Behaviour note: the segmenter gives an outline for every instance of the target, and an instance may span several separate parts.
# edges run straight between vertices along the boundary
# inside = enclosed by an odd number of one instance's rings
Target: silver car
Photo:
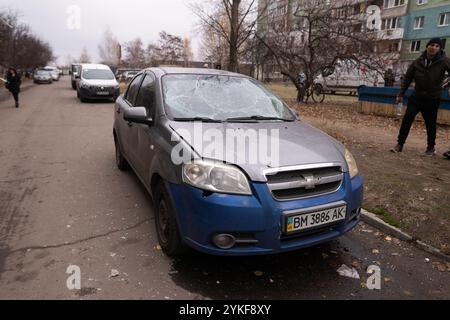
[[[43,70],[36,70],[33,75],[33,82],[36,83],[46,83],[50,84],[53,83],[53,78],[51,73],[49,72],[51,71]]]

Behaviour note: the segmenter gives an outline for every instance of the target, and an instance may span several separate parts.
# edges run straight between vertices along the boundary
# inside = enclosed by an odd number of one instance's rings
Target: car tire
[[[76,84],[73,80],[72,83],[72,89],[74,90],[78,89],[76,87]]]
[[[165,187],[163,182],[160,182],[155,189],[153,200],[154,204],[155,224],[158,240],[162,250],[169,256],[175,256],[180,255],[186,252],[186,248],[183,244],[180,237],[178,225],[176,219],[175,212],[169,195]]]
[[[119,143],[116,137],[114,135],[115,151],[116,165],[120,171],[126,171],[129,169],[129,165],[127,161],[124,157]]]

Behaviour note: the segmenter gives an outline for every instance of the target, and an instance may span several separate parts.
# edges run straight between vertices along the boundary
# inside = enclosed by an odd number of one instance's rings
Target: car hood
[[[288,167],[302,165],[333,163],[341,165],[344,171],[348,171],[344,155],[345,151],[344,146],[329,136],[317,129],[301,121],[289,122],[270,122],[248,123],[201,123],[201,125],[192,123],[176,122],[171,121],[169,125],[178,135],[192,147],[199,157],[228,162],[236,165],[242,168],[248,175],[252,181],[265,183],[266,179],[263,171],[267,169]],[[264,162],[255,163],[254,161],[230,161],[230,155],[234,160],[238,159],[238,152],[241,156],[245,151],[248,160],[248,154],[254,153],[255,146],[247,143],[237,151],[235,147],[233,152],[219,156],[211,156],[211,152],[204,152],[212,139],[208,139],[203,138],[203,146],[200,148],[196,139],[194,144],[192,138],[195,136],[205,137],[205,132],[213,132],[220,133],[222,137],[226,137],[226,133],[228,129],[235,130],[265,130],[270,133],[272,129],[278,131],[279,140],[278,157],[272,158],[278,160],[272,163]]]
[[[82,82],[87,85],[94,86],[118,86],[118,82],[114,79],[110,80],[106,80],[92,79],[91,80],[83,79]]]

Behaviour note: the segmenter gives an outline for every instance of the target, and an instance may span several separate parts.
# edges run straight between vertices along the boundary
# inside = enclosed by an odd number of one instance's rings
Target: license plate
[[[286,222],[286,233],[290,233],[307,230],[313,228],[320,226],[329,224],[340,221],[345,220],[346,216],[347,207],[345,206],[330,208],[324,210],[303,214],[288,216]]]
[[[101,91],[102,92],[97,92],[97,95],[109,95],[109,92],[105,92]]]

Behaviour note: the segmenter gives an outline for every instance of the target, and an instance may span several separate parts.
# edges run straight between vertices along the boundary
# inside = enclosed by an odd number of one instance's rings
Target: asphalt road
[[[111,102],[80,103],[71,89],[68,79],[50,85],[35,86],[21,95],[22,107],[16,110],[11,99],[0,102],[0,299],[262,299],[450,299],[450,273],[445,263],[410,245],[391,238],[363,224],[343,238],[322,246],[283,255],[246,258],[231,258],[215,257],[194,253],[182,258],[172,259],[166,257],[158,247],[150,199],[134,174],[119,172],[115,166],[112,133],[113,106]],[[365,270],[372,265],[378,265],[381,270],[381,290],[370,290],[365,286],[369,275]],[[70,265],[80,266],[82,290],[68,290],[66,283],[69,276],[66,272]],[[344,264],[355,268],[360,276],[360,280],[340,276],[336,270]]]

